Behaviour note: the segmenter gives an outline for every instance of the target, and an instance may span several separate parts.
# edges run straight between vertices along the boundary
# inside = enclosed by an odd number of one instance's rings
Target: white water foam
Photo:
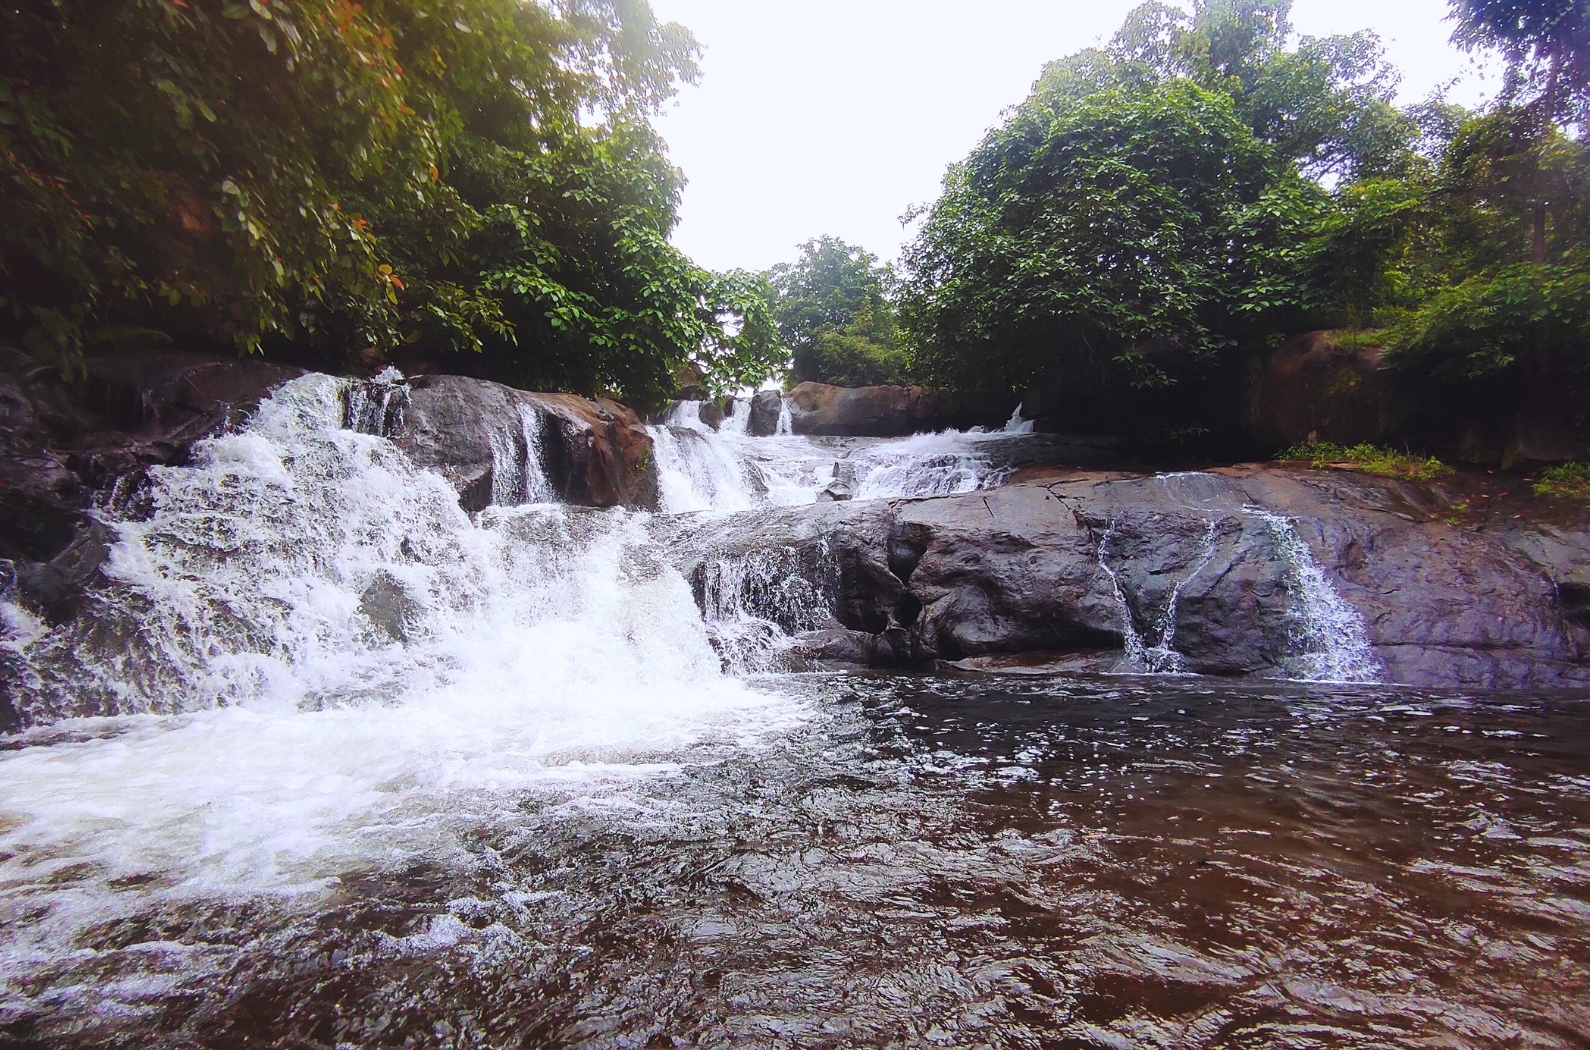
[[[533,789],[577,796],[668,767],[703,741],[744,747],[800,722],[804,709],[724,678],[686,582],[658,558],[641,515],[550,506],[490,508],[471,520],[441,477],[414,469],[387,439],[342,429],[343,381],[308,375],[281,388],[240,432],[199,442],[191,466],[152,471],[147,519],[114,523],[117,536],[91,629],[45,631],[8,613],[8,644],[38,669],[39,679],[24,696],[23,716],[43,724],[65,715],[110,714],[120,717],[73,719],[27,732],[0,761],[0,879],[8,915],[37,912],[23,939],[0,948],[0,991],[70,945],[76,932],[142,900],[317,892],[339,873],[456,854],[456,835],[487,813],[509,812]],[[128,879],[141,890],[117,896]]]
[[[1287,675],[1294,680],[1340,683],[1377,683],[1384,680],[1384,669],[1368,640],[1366,626],[1358,612],[1335,592],[1306,542],[1301,539],[1291,518],[1251,505],[1244,511],[1262,523],[1273,534],[1278,554],[1285,566],[1287,583],[1291,593],[1296,626],[1293,636],[1294,653]]]
[[[990,488],[1003,482],[1011,472],[994,466],[979,446],[988,439],[1031,432],[1031,423],[1018,421],[1015,430],[924,433],[900,439],[813,438],[791,434],[788,402],[782,404],[777,433],[771,437],[748,436],[750,401],[737,398],[716,431],[700,421],[702,402],[681,401],[671,409],[663,425],[648,428],[654,440],[663,510],[669,513],[712,511],[737,512],[759,506],[791,506],[814,503],[837,479],[846,483],[855,499],[907,498],[956,494]]]

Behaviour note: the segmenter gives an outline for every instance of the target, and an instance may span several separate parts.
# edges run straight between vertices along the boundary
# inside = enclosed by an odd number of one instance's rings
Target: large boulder
[[[871,644],[846,641],[847,663],[865,649],[874,666],[918,666],[944,660],[966,668],[1183,671],[1222,676],[1376,679],[1422,686],[1515,688],[1590,685],[1590,530],[1520,525],[1478,533],[1440,519],[1441,496],[1425,486],[1354,475],[1246,467],[1161,477],[1074,472],[968,495],[924,500],[831,503],[702,524],[672,537],[676,560],[696,586],[709,620],[746,615],[780,623],[830,646],[836,629],[866,635]],[[711,580],[740,581],[734,601],[707,599]],[[799,623],[790,624],[781,607],[791,593],[806,595]],[[759,578],[785,581],[779,589],[748,585]]]
[[[1000,425],[1008,420],[1016,406],[1016,397],[1010,392],[982,392],[962,393],[920,386],[878,386],[850,388],[807,382],[797,385],[788,395],[793,433],[820,436],[904,436],[920,432]]]
[[[550,498],[585,506],[656,509],[658,492],[651,437],[634,411],[609,399],[589,399],[575,395],[526,392],[488,381],[455,376],[422,376],[410,381],[401,415],[389,435],[416,465],[442,473],[459,492],[461,505],[473,512],[495,503],[518,503],[527,499]],[[543,483],[549,491],[536,491]]]
[[[783,410],[784,397],[778,390],[757,391],[752,397],[748,427],[749,435],[761,437],[772,436],[777,433],[778,423]]]

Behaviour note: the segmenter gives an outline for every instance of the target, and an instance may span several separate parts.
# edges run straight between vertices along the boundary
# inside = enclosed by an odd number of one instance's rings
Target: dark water
[[[809,725],[752,753],[720,744],[608,801],[528,792],[511,810],[455,831],[465,859],[343,874],[341,889],[312,908],[224,894],[208,904],[155,905],[88,930],[52,959],[6,973],[0,1044],[8,1046],[395,1046],[1575,1047],[1590,1046],[1590,702],[1576,697],[1506,696],[1464,699],[1377,688],[1231,687],[1200,680],[1067,680],[795,675],[763,685],[808,696],[817,713]],[[6,884],[3,938],[35,919],[29,886]]]

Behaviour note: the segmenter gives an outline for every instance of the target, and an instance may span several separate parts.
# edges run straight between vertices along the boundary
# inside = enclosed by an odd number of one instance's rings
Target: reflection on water
[[[61,1045],[522,1046],[1582,1047],[1590,1043],[1590,704],[1576,698],[1446,698],[1371,687],[1240,689],[1193,680],[1006,681],[951,677],[793,676],[763,684],[814,706],[816,718],[755,752],[727,742],[696,745],[675,765],[602,788],[524,790],[457,823],[449,851],[348,872],[324,895],[303,899],[218,894],[207,903],[148,904],[54,946],[16,937],[71,890],[74,874],[6,857],[0,979],[0,1043]]]

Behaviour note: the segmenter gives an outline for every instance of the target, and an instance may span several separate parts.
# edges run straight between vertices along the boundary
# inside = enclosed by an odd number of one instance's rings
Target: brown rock
[[[1403,413],[1381,371],[1380,351],[1375,347],[1341,348],[1331,332],[1315,331],[1294,337],[1256,364],[1247,389],[1247,430],[1252,437],[1278,449],[1310,440],[1352,444],[1382,440],[1399,425]]]
[[[439,472],[455,486],[465,510],[476,511],[494,503],[520,503],[528,450],[527,425],[532,426],[534,439],[540,444],[539,459],[556,495],[568,503],[589,506],[625,506],[655,510],[658,496],[651,438],[637,415],[627,407],[607,399],[593,400],[575,395],[523,392],[497,383],[463,377],[435,375],[413,379],[401,423],[391,436],[417,466]],[[534,421],[527,424],[520,407],[535,409]]]
[[[1310,607],[1309,563],[1362,622],[1363,634],[1389,682],[1431,687],[1530,688],[1590,686],[1590,534],[1582,529],[1523,525],[1479,533],[1408,511],[1442,504],[1439,494],[1422,484],[1355,475],[1246,466],[1199,473],[1150,477],[1084,473],[939,499],[829,503],[746,515],[685,530],[671,540],[683,571],[760,549],[813,552],[814,563],[829,567],[830,608],[838,626],[871,635],[873,666],[918,666],[946,660],[965,670],[1125,669],[1129,635],[1162,650],[1154,659],[1209,676],[1281,677],[1306,673],[1321,649],[1339,644],[1343,630]]]

